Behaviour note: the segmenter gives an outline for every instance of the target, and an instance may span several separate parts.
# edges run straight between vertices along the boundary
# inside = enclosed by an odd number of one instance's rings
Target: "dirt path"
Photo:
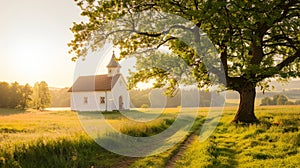
[[[179,147],[179,149],[177,153],[171,157],[171,158],[168,162],[166,166],[166,168],[174,168],[176,164],[176,162],[182,155],[189,145],[190,144],[197,138],[198,138],[200,131],[201,130],[200,127],[190,135]]]
[[[132,157],[126,157],[121,161],[119,161],[115,166],[114,164],[114,168],[127,168],[137,160],[138,160],[138,158]]]

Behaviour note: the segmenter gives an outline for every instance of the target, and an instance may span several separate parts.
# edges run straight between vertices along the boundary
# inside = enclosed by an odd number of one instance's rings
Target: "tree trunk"
[[[244,83],[238,91],[240,95],[240,102],[238,110],[233,121],[231,122],[239,123],[237,122],[249,123],[253,123],[258,121],[254,113],[254,107],[256,92],[255,87],[256,86],[251,83]]]

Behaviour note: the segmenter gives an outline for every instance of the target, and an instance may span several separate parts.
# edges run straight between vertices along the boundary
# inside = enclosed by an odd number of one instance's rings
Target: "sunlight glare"
[[[47,66],[47,61],[43,59],[46,54],[45,53],[47,50],[45,46],[46,44],[44,43],[45,41],[34,39],[36,38],[27,38],[25,39],[21,39],[17,41],[14,47],[13,60],[13,69],[18,73],[23,76],[33,77],[37,77],[47,73],[46,70],[45,66]]]

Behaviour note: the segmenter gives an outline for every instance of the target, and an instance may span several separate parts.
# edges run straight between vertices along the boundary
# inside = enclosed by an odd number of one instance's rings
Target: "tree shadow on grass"
[[[237,167],[237,161],[235,159],[235,155],[236,151],[227,147],[217,147],[214,156],[218,159],[216,163],[215,164],[216,167],[224,168],[228,168]]]

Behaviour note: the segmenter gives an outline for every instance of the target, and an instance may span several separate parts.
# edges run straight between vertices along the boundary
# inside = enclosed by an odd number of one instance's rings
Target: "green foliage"
[[[18,108],[23,109],[28,108],[31,100],[30,95],[32,94],[32,90],[29,84],[23,85],[25,86],[20,85],[16,82],[9,84],[5,82],[1,82],[0,85],[0,107],[5,108]]]
[[[185,1],[181,2],[173,1],[157,1],[153,2],[143,1],[102,1],[98,3],[94,3],[84,0],[77,0],[77,5],[82,9],[82,15],[90,19],[88,22],[74,23],[72,30],[74,34],[74,39],[68,44],[71,48],[70,52],[75,52],[74,60],[85,55],[87,50],[90,46],[93,48],[101,47],[101,41],[105,39],[111,39],[121,50],[121,58],[129,55],[140,49],[155,48],[158,46],[165,45],[177,56],[178,55],[187,65],[191,66],[200,86],[202,86],[203,82],[207,84],[207,73],[210,67],[206,67],[197,60],[201,59],[201,53],[196,54],[194,49],[192,49],[177,38],[172,36],[172,33],[184,34],[182,30],[189,31],[194,33],[192,37],[188,36],[187,38],[192,38],[194,43],[198,43],[197,38],[201,32],[194,31],[197,29],[190,28],[188,24],[174,27],[171,32],[168,26],[177,25],[176,19],[168,21],[168,24],[162,24],[160,18],[155,16],[165,12],[177,15],[190,21],[201,28],[207,35],[220,53],[226,76],[228,89],[236,89],[244,84],[235,87],[233,83],[235,79],[230,77],[238,77],[242,81],[252,82],[256,84],[263,81],[265,78],[274,77],[277,73],[277,77],[286,78],[299,76],[299,55],[300,40],[298,35],[300,22],[298,14],[299,12],[299,3],[296,1],[280,1],[274,0],[266,2],[258,1],[221,1]],[[123,29],[118,26],[113,24],[106,26],[105,25],[122,16],[124,20],[117,20],[122,23]],[[142,20],[136,14],[140,12],[145,12]],[[173,83],[169,81],[160,84],[168,86]],[[155,76],[162,73],[159,71],[154,71]],[[147,75],[142,78],[138,77],[136,79],[145,80]],[[129,22],[125,20],[129,18],[134,21]],[[205,47],[204,43],[199,47]],[[137,59],[143,59],[140,55]],[[142,69],[136,69],[142,73]],[[153,15],[147,15],[152,12]],[[264,87],[264,83],[260,86]]]
[[[33,91],[32,100],[33,98],[32,106],[34,109],[41,110],[47,107],[50,107],[51,103],[51,97],[50,92],[48,86],[48,84],[44,81],[40,82],[36,82],[34,86]]]
[[[149,105],[147,104],[143,104],[139,107],[144,108],[149,108]]]
[[[268,97],[266,97],[261,100],[261,105],[273,105],[273,101],[272,98]]]
[[[26,85],[22,87],[21,92],[21,96],[20,105],[19,105],[21,109],[24,109],[29,107],[30,103],[32,100],[30,96],[31,96],[33,92],[31,86],[28,84],[26,84]]]
[[[6,82],[0,82],[0,108],[13,108],[24,109],[28,108],[43,109],[46,107],[48,107],[52,104],[51,101],[53,98],[54,103],[53,105],[57,107],[65,107],[69,106],[70,97],[67,91],[69,89],[65,88],[60,90],[55,90],[50,92],[48,86],[46,82],[42,81],[41,83],[37,82],[33,89],[29,84],[21,85],[20,85],[16,82],[10,84]]]
[[[10,97],[9,94],[10,90],[9,92],[9,84],[6,82],[1,82],[0,85],[0,107],[8,107],[9,97]]]
[[[160,88],[166,86],[165,93],[168,95],[175,95],[176,90],[179,84],[190,83],[192,84],[191,79],[194,79],[189,72],[187,64],[181,59],[176,56],[167,53],[159,52],[151,52],[138,59],[135,67],[137,70],[136,72],[130,72],[130,76],[128,77],[129,89],[135,88],[139,82],[149,82],[150,79],[155,79],[153,85],[154,88]],[[185,80],[183,80],[183,76],[185,76]]]
[[[15,82],[11,84],[10,87],[9,92],[10,90],[9,94],[10,94],[9,98],[9,102],[8,107],[12,108],[16,108],[21,100],[22,93],[21,92],[21,88],[17,82]]]

